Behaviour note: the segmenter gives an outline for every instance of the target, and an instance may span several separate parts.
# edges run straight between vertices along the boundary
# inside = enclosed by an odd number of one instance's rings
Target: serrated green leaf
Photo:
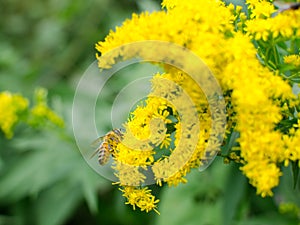
[[[52,184],[66,176],[77,166],[74,164],[79,156],[71,152],[67,153],[65,152],[63,153],[57,149],[54,148],[52,151],[34,151],[30,153],[23,157],[19,157],[11,167],[7,171],[4,176],[0,180],[0,195],[1,203],[6,202],[13,202],[28,195],[34,194],[38,192],[42,189]]]

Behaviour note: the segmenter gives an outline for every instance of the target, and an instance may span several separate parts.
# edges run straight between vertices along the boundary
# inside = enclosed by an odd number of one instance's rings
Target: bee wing
[[[102,137],[99,137],[91,143],[91,147],[93,148],[97,148],[96,149],[90,157],[90,159],[94,157],[97,153],[99,149],[100,144],[103,142],[104,138],[104,136],[100,136]]]
[[[278,8],[279,12],[280,12],[290,9],[298,9],[299,7],[299,3],[296,2],[292,3],[290,1],[290,3],[282,1],[274,1],[273,4]]]
[[[97,153],[98,152],[98,148],[97,148],[90,157],[90,159],[94,157]]]
[[[102,137],[99,137],[91,143],[91,147],[93,148],[97,148],[101,143],[102,142],[103,142],[105,136],[100,136]]]

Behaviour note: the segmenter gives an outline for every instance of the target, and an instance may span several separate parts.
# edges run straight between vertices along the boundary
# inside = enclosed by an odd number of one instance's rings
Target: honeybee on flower
[[[112,129],[114,130],[110,131],[103,136],[100,137],[95,140],[92,144],[92,146],[98,145],[97,149],[96,150],[91,157],[91,158],[94,157],[98,152],[98,161],[100,165],[106,165],[109,160],[110,155],[114,156],[114,152],[119,142],[120,143],[124,136],[121,130],[122,129]]]

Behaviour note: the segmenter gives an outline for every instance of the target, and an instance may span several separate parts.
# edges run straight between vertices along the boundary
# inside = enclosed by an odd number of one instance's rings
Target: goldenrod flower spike
[[[155,75],[151,80],[153,88],[143,106],[137,107],[125,125],[136,139],[142,142],[149,139],[151,135],[150,121],[155,118],[160,118],[167,127],[172,127],[174,149],[168,148],[169,154],[155,161],[155,156],[160,148],[148,149],[161,140],[164,146],[168,147],[168,130],[162,129],[163,138],[145,145],[144,151],[134,151],[120,143],[116,160],[126,165],[124,171],[131,171],[130,167],[140,166],[140,170],[133,169],[130,173],[123,173],[120,164],[115,164],[116,173],[120,180],[125,182],[127,174],[135,174],[139,185],[146,182],[147,171],[151,166],[156,185],[161,185],[165,182],[170,185],[188,182],[184,177],[191,169],[205,164],[216,154],[214,150],[219,148],[221,144],[216,134],[223,129],[225,112],[220,113],[218,106],[227,107],[227,132],[235,131],[239,136],[235,150],[238,154],[236,158],[241,164],[240,168],[261,197],[272,196],[272,189],[279,184],[279,179],[282,174],[280,165],[287,165],[300,159],[300,134],[298,121],[284,131],[280,130],[280,123],[288,118],[288,111],[295,108],[300,109],[299,97],[295,96],[289,83],[280,76],[278,71],[272,71],[258,60],[258,49],[253,45],[253,41],[260,43],[275,43],[285,40],[298,40],[300,35],[300,10],[288,10],[275,16],[276,10],[272,4],[263,0],[248,0],[249,18],[238,7],[226,6],[222,1],[210,0],[166,0],[161,3],[164,9],[158,12],[135,14],[114,31],[110,32],[105,41],[97,43],[96,48],[102,56],[97,56],[100,68],[108,68],[115,64],[119,58],[128,59],[135,56],[154,62],[166,62],[163,66],[165,73]],[[178,58],[178,49],[173,48],[172,44],[192,52],[210,68],[225,95],[223,101],[219,100],[220,95],[214,95],[214,85],[208,77],[202,80],[207,85],[201,85],[201,79],[207,75],[206,70],[198,69],[194,60],[185,57],[182,52]],[[125,184],[126,191],[124,195],[133,206],[138,208],[135,192],[142,192],[140,186],[128,188]],[[142,43],[148,40],[154,40],[170,44],[161,47],[142,45],[134,45],[134,43]],[[299,67],[298,56],[291,55],[284,58],[285,62]],[[193,136],[197,141],[193,152],[189,147],[194,142],[189,137],[190,132],[194,133],[195,128],[197,135]],[[266,56],[260,60],[269,66],[270,60]],[[151,205],[155,201],[148,196],[147,200]],[[184,146],[188,146],[187,151],[179,152]],[[193,102],[195,107],[190,107],[189,101]],[[180,115],[182,110],[188,115]],[[293,119],[300,116],[292,114]],[[203,73],[194,73],[197,69]],[[145,197],[149,192],[143,191]],[[175,59],[176,66],[172,63]],[[174,117],[172,122],[170,115]],[[187,118],[191,118],[191,122]]]

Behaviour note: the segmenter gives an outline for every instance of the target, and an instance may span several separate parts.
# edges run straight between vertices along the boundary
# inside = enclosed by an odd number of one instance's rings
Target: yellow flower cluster
[[[20,119],[23,113],[27,110],[28,106],[28,100],[23,97],[22,96],[17,94],[13,94],[9,92],[1,92],[0,95],[0,127],[4,134],[5,134],[6,138],[11,138],[13,135],[13,130],[14,126]]]
[[[261,0],[246,0],[246,2],[248,5],[248,7],[251,11],[250,17],[251,19],[256,18],[256,19],[261,18],[268,18],[275,12],[276,12],[275,8],[273,4],[267,1]]]
[[[149,212],[149,211],[153,210],[157,213],[159,214],[159,212],[157,210],[155,205],[159,202],[159,200],[155,200],[154,196],[151,194],[151,190],[150,190],[146,187],[142,189],[137,188],[129,186],[124,187],[124,189],[120,189],[124,194],[122,195],[128,199],[128,203],[127,201],[126,204],[132,204],[134,211],[136,206],[138,207],[143,211]]]
[[[116,171],[115,175],[119,178],[119,184],[125,188],[124,190],[137,190],[135,189],[129,189],[128,185],[137,186],[142,186],[150,169],[154,176],[154,182],[161,186],[163,182],[174,186],[187,181],[184,177],[193,168],[197,168],[205,163],[205,150],[207,146],[207,142],[211,136],[210,131],[211,121],[210,112],[204,95],[197,85],[188,75],[178,71],[173,71],[173,73],[157,74],[152,78],[152,90],[144,105],[140,105],[133,111],[129,121],[125,125],[126,130],[123,141],[119,143],[114,154],[115,160],[113,167]],[[171,139],[167,127],[173,125],[175,128],[175,134],[174,149],[170,149]],[[216,139],[211,145],[210,155],[220,147],[220,141]],[[155,161],[154,156],[163,148],[168,150],[163,157]],[[146,187],[137,189],[142,193],[147,193],[147,197],[151,196],[151,192],[141,192],[148,189]],[[135,198],[131,199],[132,195],[127,194],[128,202],[134,205]],[[192,106],[187,108],[190,97],[192,101]],[[155,209],[154,200],[148,203]],[[199,132],[199,121],[204,132]],[[187,90],[187,95],[183,95],[183,90]]]
[[[64,124],[63,120],[57,115],[47,106],[46,101],[46,90],[41,88],[36,90],[36,95],[37,103],[34,107],[29,110],[29,103],[28,99],[27,99],[22,96],[18,94],[13,94],[9,92],[0,92],[0,127],[6,138],[12,138],[13,134],[13,129],[16,124],[20,121],[22,121],[32,126],[38,126],[43,125],[45,121],[49,121],[57,126],[63,126]]]
[[[250,19],[245,22],[246,26],[244,29],[248,34],[256,40],[261,40],[266,41],[270,39],[283,38],[294,38],[300,35],[300,10],[288,10],[277,15],[271,18],[272,13],[276,12],[274,5],[266,1],[258,0],[246,0],[247,4],[249,5],[249,9],[251,9]]]
[[[36,103],[34,106],[30,111],[30,115],[29,124],[33,126],[39,126],[43,125],[48,121],[57,126],[62,127],[64,126],[64,121],[54,112],[48,107],[47,102],[47,90],[42,88],[39,88],[35,90],[35,99]]]
[[[238,151],[242,165],[241,169],[248,178],[251,184],[257,188],[257,193],[264,197],[272,194],[272,189],[278,185],[281,174],[279,163],[300,160],[299,149],[296,143],[300,143],[298,125],[295,124],[288,134],[284,135],[277,126],[285,118],[281,108],[284,102],[292,102],[296,97],[292,92],[290,85],[274,72],[263,66],[257,58],[257,50],[251,42],[251,38],[267,40],[269,36],[274,37],[280,35],[286,38],[299,36],[299,12],[287,12],[274,17],[270,17],[275,10],[271,4],[265,1],[247,1],[252,14],[247,22],[239,7],[227,6],[221,1],[211,0],[165,0],[161,5],[168,10],[151,13],[134,14],[130,20],[126,20],[121,27],[117,27],[115,31],[111,31],[104,41],[97,43],[96,48],[102,55],[117,47],[130,43],[146,40],[156,40],[172,42],[191,50],[208,65],[223,88],[228,111],[228,131],[234,129],[240,133]],[[164,182],[173,185],[186,182],[185,175],[193,168],[201,166],[205,160],[204,151],[208,144],[211,122],[210,117],[215,114],[209,110],[204,94],[188,75],[179,70],[169,66],[164,66],[166,73],[155,75],[152,80],[152,90],[143,106],[138,106],[125,126],[124,142],[118,145],[114,167],[119,180],[119,184],[125,186],[126,191],[124,195],[133,206],[139,206],[136,196],[129,193],[137,191],[148,200],[152,208],[156,207],[154,197],[144,188],[129,188],[130,185],[139,186],[145,182],[147,168],[151,166],[155,181],[159,186]],[[192,122],[186,122],[180,111],[181,105],[186,106],[188,101],[181,99],[177,86],[172,86],[174,83],[181,87],[195,104],[197,113],[196,120],[201,122],[201,130],[197,126],[196,151],[189,151],[191,140],[185,132],[193,130]],[[105,68],[115,63],[115,58],[122,56],[129,58],[135,54],[123,47],[121,52],[106,60],[97,55],[100,67]],[[159,143],[165,148],[169,148],[169,154],[155,161],[155,155],[159,152],[157,148],[152,148]],[[238,14],[246,26],[247,34],[236,30],[235,24]],[[174,149],[170,149],[170,137],[167,126],[174,124]],[[149,50],[137,49],[140,57],[150,54]],[[219,149],[220,143],[215,139],[212,145],[214,149]],[[196,115],[184,110],[188,117],[192,121]],[[177,149],[183,148],[187,149],[186,153],[178,153]],[[153,122],[157,130],[151,128],[151,121],[156,118]],[[162,55],[164,50],[157,50],[156,54]],[[137,139],[138,144],[134,146],[132,139]],[[169,119],[173,115],[177,121]],[[287,21],[283,27],[281,21]],[[161,135],[155,136],[156,131]]]
[[[285,56],[284,59],[284,63],[294,65],[294,66],[299,68],[300,70],[300,55],[299,55],[291,54],[293,55]]]
[[[283,138],[283,142],[285,146],[285,150],[283,155],[285,166],[289,166],[288,165],[290,161],[295,162],[300,159],[300,144],[299,146],[300,140],[300,117],[300,113],[298,113],[297,118],[298,118],[297,123],[293,125],[293,127],[289,129],[288,135],[285,135]],[[300,163],[299,166],[300,168]]]

